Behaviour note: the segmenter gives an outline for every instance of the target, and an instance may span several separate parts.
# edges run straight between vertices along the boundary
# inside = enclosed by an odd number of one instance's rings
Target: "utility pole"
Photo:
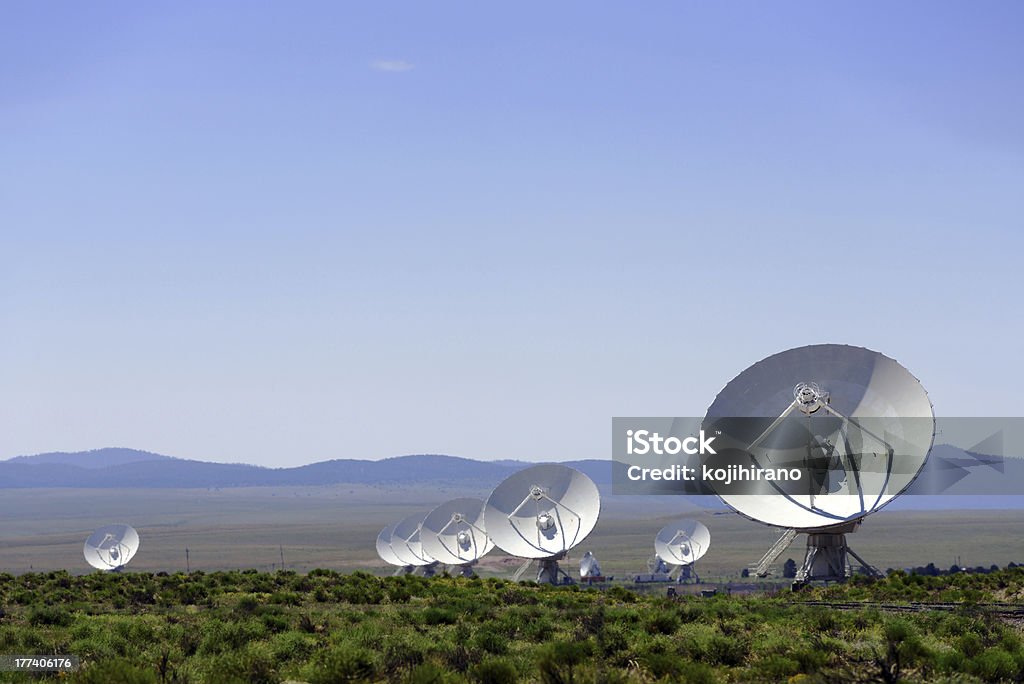
[[[190,568],[189,551],[188,547],[185,548],[186,562],[186,566],[187,574],[190,574]]]

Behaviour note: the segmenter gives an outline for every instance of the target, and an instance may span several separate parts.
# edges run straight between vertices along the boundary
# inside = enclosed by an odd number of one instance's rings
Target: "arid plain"
[[[250,568],[266,570],[280,567],[282,552],[285,568],[304,572],[317,567],[387,573],[391,570],[377,558],[373,542],[382,526],[456,496],[486,497],[488,492],[439,487],[333,485],[318,487],[254,487],[227,489],[4,489],[0,495],[0,572],[16,573],[64,569],[77,574],[91,571],[82,558],[82,544],[92,529],[110,522],[126,522],[140,530],[141,549],[129,567],[135,571],[185,571],[187,547],[191,570]],[[569,570],[585,550],[595,552],[605,573],[621,578],[644,570],[653,550],[653,537],[662,525],[679,517],[698,517],[712,530],[712,546],[698,567],[703,577],[736,577],[743,568],[755,562],[777,537],[778,531],[719,508],[703,509],[677,497],[605,496],[598,526],[569,561]],[[968,567],[1024,561],[1024,511],[881,511],[871,516],[849,542],[862,556],[881,569],[925,565],[931,561],[944,569],[958,560]],[[495,550],[481,562],[480,573],[510,576],[520,563]],[[800,536],[780,559],[801,557],[803,540]]]

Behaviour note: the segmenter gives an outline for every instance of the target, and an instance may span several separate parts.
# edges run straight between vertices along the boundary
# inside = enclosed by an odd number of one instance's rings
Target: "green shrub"
[[[314,652],[317,646],[317,642],[315,638],[307,634],[296,631],[286,631],[275,635],[269,642],[272,653],[279,662],[290,660],[305,660]]]
[[[420,614],[420,618],[425,625],[446,625],[455,624],[458,620],[458,615],[454,610],[435,607],[429,607],[422,610]]]
[[[474,659],[473,654],[461,643],[457,643],[454,647],[446,649],[442,654],[443,660],[449,667],[457,672],[466,672],[473,663]]]
[[[688,684],[715,684],[718,678],[714,676],[716,672],[702,662],[694,662],[691,660],[681,660],[679,663],[679,675],[676,681],[685,682]]]
[[[375,649],[382,655],[382,668],[391,675],[401,670],[410,669],[423,663],[426,657],[426,649],[419,639],[412,635],[396,635],[385,636],[382,645],[376,645]]]
[[[158,679],[155,671],[142,669],[124,660],[110,660],[84,667],[74,675],[74,681],[84,684],[158,684]]]
[[[681,672],[682,663],[690,661],[685,661],[675,654],[661,653],[648,653],[642,660],[642,664],[645,670],[655,679],[665,679],[678,680]]]
[[[268,599],[268,603],[279,605],[298,606],[302,605],[302,598],[298,593],[285,591],[273,592]]]
[[[246,595],[241,597],[236,605],[235,611],[242,615],[249,615],[257,611],[260,605],[258,599],[252,595]]]
[[[408,603],[412,597],[412,593],[405,586],[390,586],[387,591],[387,597],[389,602],[394,603]]]
[[[880,668],[880,674],[882,679],[888,682],[896,682],[900,680],[903,670],[914,665],[928,655],[915,629],[911,623],[903,619],[890,619],[883,626],[884,649],[876,657],[876,661]]]
[[[708,663],[732,666],[737,666],[744,662],[749,651],[748,645],[739,638],[714,635],[709,639],[705,649],[705,658]]]
[[[403,679],[404,684],[443,684],[446,679],[446,671],[442,668],[432,663],[423,663],[411,669]]]
[[[625,630],[618,625],[611,625],[606,627],[598,633],[596,637],[597,649],[603,657],[608,658],[628,649],[629,643]]]
[[[508,648],[509,642],[507,638],[500,634],[492,627],[484,627],[475,634],[472,640],[473,645],[482,650],[495,655],[502,655],[508,652]]]
[[[967,671],[968,658],[964,656],[961,652],[954,650],[937,654],[935,659],[937,668],[942,672],[951,673],[957,673]]]
[[[521,588],[509,588],[500,593],[499,599],[502,605],[533,605],[537,604],[539,599],[534,595]]]
[[[954,644],[957,650],[969,658],[973,658],[979,654],[984,650],[984,644],[982,638],[977,634],[973,632],[965,632],[955,639]]]
[[[580,666],[592,653],[591,643],[587,642],[555,642],[541,650],[538,665],[540,680],[546,684],[570,684],[577,681],[576,676]]]
[[[968,668],[971,673],[988,682],[1007,681],[1017,681],[1018,668],[1017,663],[1011,654],[999,648],[993,648],[985,651],[970,660]]]
[[[674,611],[663,610],[653,614],[648,620],[646,626],[648,632],[652,634],[658,634],[671,635],[679,629],[680,625],[680,620]]]
[[[263,643],[243,650],[230,652],[216,658],[209,671],[207,681],[215,681],[224,684],[276,684],[279,680],[277,669],[277,661]]]
[[[335,684],[339,682],[362,682],[374,679],[376,675],[376,664],[372,653],[364,649],[345,647],[336,647],[320,655],[311,667],[306,668],[306,678],[310,684]]]
[[[522,629],[522,635],[530,641],[537,643],[547,643],[555,633],[555,625],[548,617],[539,617],[526,622]]]
[[[781,681],[786,679],[801,672],[801,667],[799,662],[792,658],[776,653],[768,655],[757,663],[755,667],[756,672],[762,675],[765,681]]]
[[[286,631],[290,629],[291,623],[289,619],[282,614],[268,612],[261,615],[260,620],[262,624],[268,633],[278,633]]]
[[[517,671],[513,665],[506,660],[495,658],[480,662],[469,670],[470,679],[478,684],[515,684],[519,679]]]
[[[616,585],[609,588],[606,592],[606,596],[610,599],[625,603],[633,603],[637,602],[639,598],[637,594],[621,586]]]
[[[31,626],[49,626],[68,627],[73,621],[73,616],[66,608],[59,606],[51,606],[44,605],[33,607],[28,614],[28,621]]]
[[[821,669],[827,662],[827,654],[811,646],[792,649],[786,655],[797,662],[799,666],[799,671],[805,673],[814,673]]]

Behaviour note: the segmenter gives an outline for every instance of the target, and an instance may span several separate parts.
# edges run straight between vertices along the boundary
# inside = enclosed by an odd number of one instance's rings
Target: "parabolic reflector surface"
[[[429,513],[424,519],[420,533],[420,542],[425,553],[442,563],[450,565],[463,565],[479,559],[493,548],[494,544],[487,535],[483,522],[484,501],[472,498],[458,498],[442,504]]]
[[[682,520],[665,526],[660,530],[655,539],[655,553],[665,562],[676,565],[687,565],[693,563],[704,555],[710,546],[711,536],[709,530],[703,523],[693,520]]]
[[[83,551],[86,561],[94,568],[104,570],[110,570],[119,568],[127,564],[137,552],[140,544],[138,533],[133,527],[123,524],[113,524],[101,527],[92,533],[85,542]]]
[[[423,551],[420,539],[422,522],[425,517],[423,513],[417,513],[409,516],[396,524],[392,532],[390,544],[391,550],[403,565],[420,566],[428,566],[436,561]]]
[[[544,464],[525,469],[510,476],[496,487],[488,498],[484,510],[484,520],[488,535],[499,548],[514,556],[536,559],[556,558],[583,541],[596,525],[600,510],[600,497],[597,487],[589,477],[574,469],[556,464]]]
[[[826,528],[862,518],[885,505],[910,485],[926,461],[934,439],[934,415],[927,393],[915,377],[896,361],[877,352],[854,346],[827,344],[802,347],[775,354],[751,366],[726,385],[707,411],[702,429],[716,437],[717,455],[704,456],[704,465],[719,468],[801,471],[799,479],[740,481],[715,486],[715,492],[731,507],[750,518],[772,525],[802,529]]]
[[[384,528],[379,534],[376,541],[376,546],[377,552],[380,558],[389,564],[402,567],[408,565],[396,555],[391,546],[391,539],[396,525],[392,524]]]

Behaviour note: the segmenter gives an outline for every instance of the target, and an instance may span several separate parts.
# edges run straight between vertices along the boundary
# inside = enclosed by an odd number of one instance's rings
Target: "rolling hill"
[[[182,459],[131,449],[109,448],[76,453],[62,452],[16,457],[0,463],[0,488],[74,487],[79,488],[215,488],[261,486],[306,486],[342,483],[363,484],[413,483],[420,484],[439,483],[492,486],[511,473],[532,464],[518,461],[491,462],[441,455],[410,455],[374,461],[350,459],[329,460],[291,468],[268,468],[244,464],[231,464]],[[598,484],[611,484],[613,463],[594,459],[566,463],[585,472]]]

